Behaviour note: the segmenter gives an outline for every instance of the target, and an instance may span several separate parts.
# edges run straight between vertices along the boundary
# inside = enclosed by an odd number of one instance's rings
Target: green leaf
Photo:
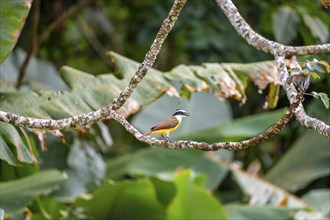
[[[318,135],[316,131],[308,130],[299,138],[284,156],[280,158],[279,162],[267,173],[266,178],[273,183],[287,190],[292,191],[296,191],[303,188],[316,179],[326,176],[330,175],[329,158],[330,156],[329,139],[322,136]]]
[[[328,40],[330,35],[329,28],[322,20],[317,17],[309,15],[310,14],[304,13],[302,15],[303,20],[305,24],[310,30],[313,37],[319,39],[320,41],[320,43],[326,43]]]
[[[60,203],[57,201],[52,197],[40,197],[35,200],[39,210],[40,210],[40,212],[34,211],[32,216],[32,220],[47,219],[65,219],[65,218],[62,214],[64,211],[65,213],[67,208],[66,204]]]
[[[327,62],[323,60],[319,61],[319,64],[324,66],[322,67],[324,67],[326,72],[329,73],[330,73],[330,67],[328,63],[329,62]]]
[[[0,159],[5,161],[9,164],[13,166],[14,166],[18,165],[17,161],[14,156],[6,142],[3,139],[1,135],[0,137]]]
[[[270,84],[269,89],[269,91],[267,95],[266,100],[264,107],[266,109],[272,109],[276,108],[278,101],[279,97],[280,85],[278,85]]]
[[[221,141],[237,141],[251,137],[261,133],[271,126],[283,115],[284,111],[283,108],[275,111],[258,114],[259,115],[248,116],[233,120],[233,121],[220,124],[218,126],[211,128],[194,132],[184,136],[185,139],[192,139],[198,141],[206,141],[211,143]]]
[[[71,91],[39,91],[0,93],[1,97],[0,102],[1,110],[32,117],[60,119],[89,112],[93,110],[98,109],[110,103],[128,84],[132,76],[138,67],[138,63],[112,52],[107,54],[112,60],[114,67],[114,73],[95,76],[69,67],[63,67],[60,71],[62,78]],[[275,63],[271,61],[262,62],[247,64],[207,64],[203,66],[186,66],[191,72],[189,79],[182,73],[175,69],[164,74],[159,71],[151,69],[146,77],[136,90],[132,96],[120,111],[126,116],[136,112],[141,108],[156,100],[166,92],[170,95],[177,95],[178,93],[174,87],[165,77],[180,81],[190,90],[197,91],[196,88],[200,88],[199,83],[207,86],[208,91],[212,91],[219,99],[223,99],[232,97],[245,103],[245,89],[249,78],[260,90],[264,90],[270,83],[279,84],[278,74],[274,67]],[[116,78],[114,74],[123,77],[122,79]]]
[[[127,181],[115,183],[111,181],[106,181],[94,194],[91,198],[79,199],[75,202],[75,206],[79,207],[84,209],[85,214],[94,219],[165,219],[165,208],[161,205],[157,199],[156,193],[152,183],[149,179],[140,179],[136,181]]]
[[[324,105],[328,110],[329,107],[329,96],[328,98],[327,94],[323,93],[318,93],[318,95],[321,99]]]
[[[263,90],[270,84],[280,85],[276,64],[272,61],[264,61],[260,62],[246,64],[232,63],[205,63],[200,66],[192,65],[180,65],[165,73],[165,76],[171,80],[180,82],[182,88],[182,92],[186,93],[189,92],[194,92],[209,91],[221,100],[232,98],[245,103],[246,99],[245,90],[247,87],[249,80],[253,82],[261,92]]]
[[[20,34],[22,30],[27,16],[31,8],[32,0],[1,0],[0,15],[0,48],[1,46],[0,55],[0,63],[2,63],[9,54],[14,47]]]
[[[200,186],[195,183],[191,171],[187,170],[179,171],[175,177],[176,194],[174,198],[169,206],[167,210],[167,214],[169,219],[227,219],[227,216],[223,207],[218,200],[214,197],[210,195],[210,193]]]
[[[114,158],[108,162],[107,175],[110,178],[117,178],[122,176],[125,174],[149,176],[157,177],[163,180],[173,180],[174,176],[174,171],[179,168],[189,168],[201,173],[207,174],[206,185],[207,188],[216,188],[224,178],[228,171],[227,167],[221,165],[209,160],[203,152],[192,150],[175,150],[177,151],[159,148],[148,148],[132,154],[126,154],[125,156]],[[156,166],[153,164],[159,164]]]
[[[158,200],[164,207],[167,207],[170,203],[174,197],[176,192],[175,186],[173,182],[172,181],[168,181],[162,180],[158,178],[150,178],[155,188]]]
[[[57,92],[53,91],[23,92],[1,93],[2,97],[0,101],[1,110],[32,117],[58,119],[89,112],[107,105],[125,88],[133,74],[138,67],[138,63],[114,53],[110,53],[118,71],[124,75],[124,79],[118,79],[112,74],[107,74],[96,76],[68,67],[63,67],[60,72],[62,78],[71,90],[69,91],[61,91]],[[129,100],[121,110],[126,116],[135,112],[140,108],[154,101],[165,92],[171,92],[176,91],[169,82],[163,77],[161,72],[154,70],[150,70],[149,74],[137,89]]]
[[[312,61],[306,61],[307,73],[311,71],[316,71],[320,73],[324,73],[329,72],[329,64],[325,61],[320,61],[314,58]],[[319,76],[316,77],[320,78]],[[317,73],[312,73],[315,74]]]
[[[44,90],[68,90],[67,86],[65,85],[63,81],[60,77],[57,69],[51,62],[44,59],[40,57],[32,56],[30,60],[29,64],[26,69],[24,80],[21,91],[27,89],[31,91]],[[5,81],[7,83],[1,83],[0,92],[14,92],[18,90],[15,87],[16,82],[19,75],[20,67],[22,66],[27,55],[27,52],[22,49],[16,46],[15,48],[6,59],[0,66],[1,72],[1,81]]]
[[[21,162],[29,163],[33,163],[35,158],[34,157],[27,149],[21,138],[20,134],[18,132],[15,127],[7,123],[1,122],[0,123],[0,133],[3,137],[6,144],[9,145],[15,146],[17,151],[17,159]],[[10,148],[9,148],[4,145],[4,147],[1,147],[1,155],[7,155],[10,157],[9,154]],[[13,161],[10,160],[6,160],[9,164]],[[8,159],[10,159],[8,157],[4,157]],[[13,155],[13,153],[10,154]]]
[[[297,32],[298,24],[300,20],[298,16],[294,10],[287,6],[279,6],[277,10],[273,15],[273,30],[275,37],[276,41],[280,42],[284,44],[288,44],[292,42],[297,35]]]
[[[303,200],[308,204],[315,210],[323,213],[325,217],[330,215],[330,208],[329,210],[330,204],[330,190],[328,189],[314,189],[316,190],[312,190],[302,196]]]
[[[4,209],[7,214],[12,214],[18,211],[27,206],[30,201],[34,198],[42,194],[46,194],[51,192],[58,187],[60,183],[66,179],[66,175],[56,170],[45,170],[36,174],[26,177],[12,181],[5,182],[0,184],[0,190],[1,194],[0,207]]]
[[[236,181],[240,186],[244,193],[249,196],[250,201],[249,204],[254,206],[259,205],[271,205],[277,207],[285,206],[292,208],[304,208],[308,206],[304,202],[288,192],[272,184],[274,182],[269,182],[265,180],[251,175],[239,169],[231,168],[232,173]]]
[[[309,72],[311,76],[315,79],[320,79],[319,75],[317,73],[310,71],[312,72]]]
[[[235,219],[243,220],[247,220],[266,219],[264,220],[273,219],[291,219],[292,216],[295,211],[295,209],[289,208],[282,208],[267,206],[257,206],[237,205],[227,205],[226,204],[225,209],[228,214],[229,218],[230,219],[237,220]]]
[[[112,159],[113,160],[108,161],[107,174],[108,177],[111,178],[117,177],[127,173],[135,175],[136,174],[142,174],[146,176],[156,176],[160,178],[162,173],[166,173],[170,172],[174,170],[180,165],[183,167],[187,167],[195,161],[201,158],[204,152],[195,151],[191,150],[184,150],[174,151],[166,149],[158,148],[149,148],[147,149],[140,150],[135,153],[131,154],[127,154],[123,156]],[[155,167],[154,164],[159,164]],[[171,180],[172,178],[170,175],[169,177]]]
[[[189,101],[183,98],[179,99],[175,98],[165,95],[157,100],[156,102],[143,109],[137,113],[132,120],[132,124],[142,132],[149,131],[152,126],[159,122],[173,113],[176,108],[185,109],[192,114],[188,117],[183,119],[183,121],[180,126],[176,131],[171,133],[171,137],[175,139],[182,136],[184,134],[191,133],[191,132],[213,127],[221,123],[227,122],[232,119],[231,111],[229,103],[225,102],[219,102],[216,97],[209,93],[193,93]],[[208,106],[208,109],[205,109],[205,106]]]
[[[71,202],[77,197],[89,191],[93,190],[100,185],[103,180],[105,173],[106,165],[102,157],[93,147],[82,141],[76,140],[71,146],[70,152],[67,158],[67,164],[68,168],[64,171],[68,174],[68,180],[59,187],[61,188],[54,193],[54,197],[58,200],[62,202]]]

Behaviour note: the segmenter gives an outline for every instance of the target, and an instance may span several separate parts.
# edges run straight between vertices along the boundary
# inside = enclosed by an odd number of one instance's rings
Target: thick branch
[[[160,28],[152,45],[144,60],[140,65],[137,71],[132,78],[129,84],[124,91],[120,93],[119,97],[113,100],[111,104],[98,110],[85,114],[80,115],[68,118],[58,120],[46,119],[40,119],[22,116],[18,115],[8,112],[0,111],[0,121],[7,122],[17,126],[32,128],[47,129],[53,130],[58,129],[63,129],[71,127],[75,127],[87,124],[98,121],[102,119],[109,118],[110,110],[116,110],[120,108],[127,100],[131,95],[140,82],[154,63],[157,56],[160,50],[165,39],[172,28],[179,15],[180,12],[184,5],[187,0],[176,0],[173,5],[167,17]],[[54,28],[49,28],[46,30],[51,30]],[[76,11],[75,9],[70,15]],[[41,35],[46,37],[46,34]],[[50,26],[53,27],[54,25]]]
[[[325,137],[330,137],[330,126],[318,119],[311,117],[307,115],[302,104],[301,105],[300,103],[295,112],[295,116],[297,121],[302,125],[308,128],[311,128],[317,131],[322,135],[327,136]],[[287,84],[287,80],[289,76],[286,66],[284,56],[280,54],[275,56],[276,61],[277,65],[280,75],[281,82],[284,88],[291,103],[293,102],[294,98],[298,92],[297,91],[296,89],[292,84],[290,85]]]
[[[268,129],[263,133],[256,136],[250,139],[245,140],[238,142],[221,142],[210,144],[203,142],[198,142],[189,140],[187,141],[179,140],[181,141],[173,141],[161,140],[145,136],[141,139],[142,135],[139,131],[130,124],[124,117],[120,115],[115,111],[110,112],[111,117],[120,123],[128,131],[137,138],[151,145],[172,149],[192,149],[208,151],[216,151],[220,149],[234,150],[238,150],[245,149],[251,147],[272,137],[281,131],[292,117],[297,107],[301,101],[304,93],[299,93],[294,102],[282,117],[276,124]]]
[[[152,44],[150,49],[146,55],[144,61],[139,65],[138,69],[132,78],[128,86],[120,93],[119,97],[113,100],[110,110],[118,110],[129,98],[142,80],[147,73],[147,71],[151,68],[155,61],[164,41],[174,25],[174,24],[178,17],[181,10],[185,4],[187,0],[175,0],[174,4],[170,11],[168,17],[164,21],[157,34],[155,39]]]
[[[288,46],[269,40],[263,37],[254,31],[243,18],[240,14],[235,6],[231,0],[216,0],[217,4],[221,7],[223,11],[239,35],[245,39],[248,43],[254,47],[267,53],[275,55],[276,51],[280,48],[282,48],[285,56],[300,55],[308,55],[324,53],[330,53],[330,44],[315,45],[307,46],[302,46],[298,47]]]

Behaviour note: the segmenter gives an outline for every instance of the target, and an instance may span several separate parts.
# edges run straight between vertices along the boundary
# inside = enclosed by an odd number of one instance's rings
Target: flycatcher
[[[173,114],[173,115],[168,117],[162,121],[157,125],[151,128],[149,132],[145,133],[142,137],[152,134],[159,134],[164,138],[167,140],[171,140],[169,137],[170,132],[174,131],[178,128],[181,123],[183,117],[190,116],[190,113],[187,112],[183,110],[177,109]]]

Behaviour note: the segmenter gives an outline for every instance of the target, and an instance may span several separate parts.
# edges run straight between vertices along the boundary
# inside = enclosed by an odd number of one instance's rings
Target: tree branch
[[[239,15],[234,5],[228,0],[217,0],[218,4],[223,4],[224,10],[228,10],[228,16],[233,13],[229,11],[234,11],[234,18],[231,22],[238,18],[236,29],[240,30],[239,28],[243,27],[241,34],[251,45],[270,53],[274,54],[277,62],[278,69],[280,73],[282,84],[288,95],[289,100],[292,104],[282,118],[273,126],[268,129],[263,133],[249,139],[238,142],[221,142],[210,144],[204,142],[188,141],[168,141],[147,137],[143,137],[141,140],[151,145],[174,149],[178,149],[189,148],[208,151],[215,151],[219,149],[236,150],[244,149],[255,145],[270,138],[282,130],[296,111],[297,119],[306,124],[310,124],[321,133],[329,136],[329,126],[322,124],[319,120],[311,118],[298,112],[304,111],[301,102],[304,93],[298,93],[292,84],[288,86],[287,81],[289,76],[284,61],[286,55],[296,54],[300,55],[308,53],[312,54],[329,52],[329,48],[324,48],[328,45],[317,45],[303,48],[287,46],[270,41],[262,37],[254,32]],[[172,28],[186,0],[176,0],[168,16],[164,21],[149,51],[146,55],[144,60],[140,65],[138,69],[131,79],[129,84],[117,98],[112,101],[109,105],[90,113],[59,120],[43,119],[39,119],[21,116],[8,112],[0,111],[0,121],[8,122],[17,126],[54,130],[55,129],[61,129],[83,125],[107,118],[112,118],[120,123],[132,134],[139,139],[143,135],[135,128],[122,116],[116,112],[129,98],[152,66],[155,61],[165,39]],[[298,118],[303,116],[303,120]],[[301,108],[302,110],[296,109]]]
[[[295,46],[287,46],[267,39],[255,32],[248,24],[240,14],[235,6],[231,0],[216,0],[217,3],[221,8],[239,35],[247,41],[247,43],[256,48],[270,54],[275,55],[279,49],[283,50],[285,56],[300,55],[308,55],[324,53],[330,53],[330,44],[315,45],[307,46],[293,47]]]
[[[0,121],[8,122],[14,125],[23,127],[54,130],[80,126],[95,122],[104,119],[109,118],[110,111],[119,109],[127,100],[141,81],[151,67],[155,61],[164,41],[174,25],[174,24],[178,17],[181,10],[185,4],[187,0],[175,0],[171,9],[167,17],[160,28],[152,45],[144,60],[140,65],[138,69],[132,78],[129,84],[124,91],[120,93],[119,97],[113,100],[109,105],[104,107],[100,109],[89,113],[58,120],[48,119],[41,119],[29,117],[22,116],[8,112],[0,111]]]
[[[178,17],[181,10],[184,6],[187,0],[175,0],[175,1],[171,9],[167,18],[165,19],[158,32],[155,39],[152,44],[150,49],[146,55],[143,62],[139,65],[138,69],[132,78],[128,86],[120,93],[119,97],[115,98],[110,106],[113,108],[109,108],[109,113],[111,109],[112,110],[118,110],[129,98],[147,73],[147,71],[151,68],[155,61],[164,41],[174,25],[174,24]]]
[[[330,126],[318,119],[311,117],[307,115],[302,104],[301,105],[300,103],[295,112],[295,116],[297,121],[302,125],[308,128],[311,128],[317,131],[322,135],[327,136],[325,137],[330,137]],[[296,89],[292,84],[290,85],[287,84],[287,80],[289,76],[285,62],[285,60],[284,55],[280,52],[279,51],[279,55],[275,55],[275,58],[280,76],[281,82],[287,94],[288,99],[292,103],[297,93],[298,93]]]
[[[220,149],[233,150],[240,150],[255,146],[255,145],[268,139],[272,137],[281,131],[292,117],[297,107],[300,103],[303,97],[303,93],[299,93],[295,98],[293,103],[280,120],[275,123],[275,125],[266,130],[264,133],[260,134],[249,139],[238,142],[221,142],[210,144],[203,142],[198,142],[189,140],[187,141],[180,140],[178,141],[173,141],[161,140],[145,136],[142,137],[142,134],[126,120],[123,116],[119,115],[116,111],[111,111],[110,114],[112,118],[121,124],[124,128],[138,139],[147,143],[151,145],[172,149],[193,149],[207,151],[216,151]]]

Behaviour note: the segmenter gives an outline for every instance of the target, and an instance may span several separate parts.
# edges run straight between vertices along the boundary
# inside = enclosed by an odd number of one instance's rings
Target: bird
[[[181,123],[183,117],[190,116],[190,113],[186,112],[186,111],[181,109],[177,109],[173,114],[173,115],[168,117],[155,126],[151,128],[149,132],[146,133],[141,136],[142,137],[152,134],[160,134],[164,139],[172,141],[171,137],[170,139],[169,136],[170,132],[174,131],[178,128]]]

